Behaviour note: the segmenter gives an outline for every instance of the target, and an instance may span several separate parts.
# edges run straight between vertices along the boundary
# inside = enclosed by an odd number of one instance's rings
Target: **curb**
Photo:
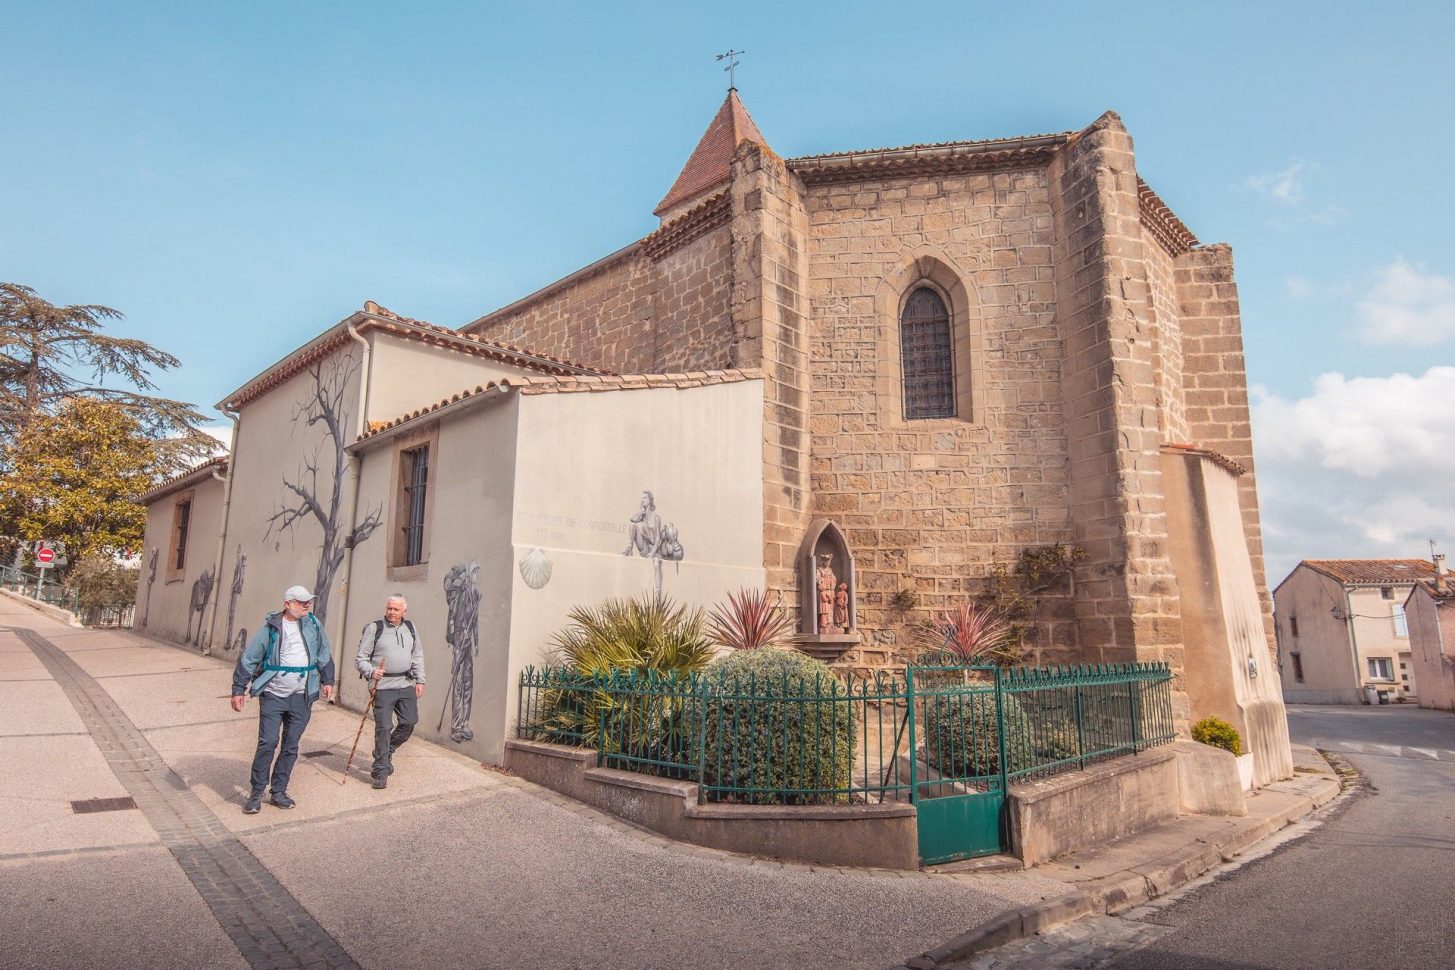
[[[973,954],[1023,939],[1090,915],[1115,914],[1172,891],[1247,852],[1253,846],[1334,799],[1343,789],[1337,776],[1330,776],[1285,808],[1268,817],[1250,820],[1216,841],[1197,840],[1184,852],[1168,860],[1143,864],[1087,883],[1085,887],[1039,903],[1008,911],[978,925],[942,945],[905,961],[891,970],[940,970]]]

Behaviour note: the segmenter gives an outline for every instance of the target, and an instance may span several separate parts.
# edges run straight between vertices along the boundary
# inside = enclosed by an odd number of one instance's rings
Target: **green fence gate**
[[[940,863],[1002,852],[1006,847],[1005,796],[1007,785],[1001,670],[997,667],[953,665],[913,665],[906,670],[910,743],[909,778],[911,800],[916,805],[919,852],[922,864]]]

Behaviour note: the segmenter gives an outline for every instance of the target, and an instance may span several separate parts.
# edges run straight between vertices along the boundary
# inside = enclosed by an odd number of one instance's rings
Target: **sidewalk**
[[[1094,852],[1030,871],[904,871],[831,869],[742,856],[674,843],[417,738],[401,749],[389,789],[375,792],[367,783],[369,726],[347,782],[342,771],[360,716],[317,704],[290,787],[297,809],[240,813],[256,731],[255,701],[237,715],[227,706],[231,664],[130,633],[71,628],[13,601],[0,599],[0,707],[12,715],[0,726],[0,957],[5,967],[110,966],[120,953],[150,967],[550,967],[855,968],[882,970],[940,940],[952,941],[906,963],[935,968],[982,947],[1079,915],[1127,906],[1230,857],[1338,790],[1330,775],[1304,775],[1252,798],[1246,820],[1187,819]],[[79,813],[73,803],[129,798],[120,810]]]

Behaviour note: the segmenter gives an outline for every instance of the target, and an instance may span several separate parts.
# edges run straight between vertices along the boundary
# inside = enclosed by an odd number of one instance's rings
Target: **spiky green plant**
[[[629,599],[610,599],[595,607],[578,607],[569,612],[570,624],[551,638],[556,659],[579,678],[575,686],[548,689],[543,695],[540,728],[545,737],[614,750],[652,751],[670,743],[680,734],[681,699],[663,698],[661,694],[680,694],[693,673],[705,668],[715,651],[703,632],[705,620],[702,610],[673,604],[668,597],[647,595]],[[645,688],[640,694],[632,692],[632,682]]]
[[[735,650],[757,649],[777,643],[792,630],[792,619],[781,606],[776,591],[772,602],[764,591],[757,589],[744,589],[737,592],[728,592],[728,603],[716,605],[709,618],[708,629],[710,638],[719,644]]]

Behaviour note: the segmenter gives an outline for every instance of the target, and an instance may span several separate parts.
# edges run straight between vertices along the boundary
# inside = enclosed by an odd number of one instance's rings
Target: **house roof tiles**
[[[731,176],[731,166],[739,143],[746,140],[768,149],[766,141],[738,97],[736,89],[729,89],[727,96],[672,186],[653,212],[659,216],[673,207],[729,180]]]
[[[1434,567],[1430,561],[1422,559],[1365,559],[1361,560],[1303,560],[1301,564],[1309,567],[1346,585],[1365,585],[1374,586],[1411,584],[1421,579],[1434,576]]]
[[[729,369],[706,372],[626,375],[597,374],[593,375],[531,376],[526,375],[495,381],[456,393],[435,403],[399,416],[389,421],[371,422],[368,431],[356,438],[356,445],[435,414],[448,407],[470,399],[482,397],[492,391],[504,392],[513,389],[525,396],[541,394],[622,391],[662,388],[677,388],[682,389],[718,384],[736,383],[763,379],[762,371],[755,369]]]
[[[134,499],[137,504],[144,505],[198,484],[211,476],[214,470],[226,473],[229,462],[228,456],[223,455],[212,458],[193,468],[173,476],[154,486]]]

